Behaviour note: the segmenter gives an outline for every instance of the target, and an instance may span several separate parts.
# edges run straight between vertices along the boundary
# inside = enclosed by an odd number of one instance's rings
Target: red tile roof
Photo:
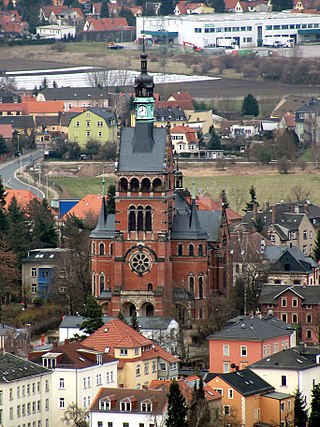
[[[23,110],[25,115],[34,114],[41,114],[45,113],[50,114],[58,114],[59,112],[64,110],[64,105],[63,101],[38,101],[36,102],[32,101],[22,102]]]
[[[295,126],[295,114],[291,113],[287,113],[284,115],[284,119],[287,127],[291,127],[294,128]]]
[[[197,196],[196,203],[198,207],[199,210],[222,210],[221,203],[221,202],[215,200],[208,196]],[[228,224],[230,224],[230,220],[234,220],[239,219],[239,220],[243,217],[231,209],[226,207],[226,211]]]
[[[82,199],[64,215],[61,219],[62,221],[66,220],[67,216],[75,216],[81,219],[83,219],[90,215],[98,218],[101,209],[102,197],[101,195],[92,194],[88,194]]]
[[[27,204],[28,205],[30,201],[36,198],[40,201],[40,199],[34,194],[31,191],[27,190],[18,190],[6,189],[5,206],[6,209],[10,204],[13,197],[15,197],[19,205],[24,208]]]
[[[11,139],[12,137],[12,135],[13,129],[11,124],[0,124],[0,136],[1,134],[4,139]]]
[[[88,21],[90,24],[90,29],[93,31],[111,31],[119,29],[119,28],[128,27],[128,24],[126,18],[103,18],[97,19],[93,18],[89,18]]]
[[[23,112],[23,107],[21,103],[0,103],[0,111],[12,111]]]
[[[175,100],[186,100],[193,101],[193,96],[190,94],[186,92],[175,92],[177,93],[172,93],[171,96],[174,97]]]
[[[186,138],[188,143],[194,142],[197,143],[198,141],[197,135],[195,129],[191,128],[190,128],[187,126],[177,126],[169,130],[171,135],[178,134],[185,134]]]
[[[238,2],[238,0],[224,0],[225,5],[225,9],[226,11],[229,10],[234,10]]]
[[[49,18],[51,13],[53,12],[56,16],[60,14],[62,12],[68,9],[68,7],[66,6],[42,6],[41,9],[46,19],[48,19]]]

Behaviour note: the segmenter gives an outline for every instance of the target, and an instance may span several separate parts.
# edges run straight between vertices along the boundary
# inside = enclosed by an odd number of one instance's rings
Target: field
[[[279,174],[275,168],[271,166],[267,167],[256,165],[234,165],[223,171],[219,171],[214,164],[201,165],[197,164],[196,165],[180,166],[185,176],[183,185],[191,190],[193,177],[195,179],[196,191],[200,194],[208,194],[217,200],[222,189],[226,190],[231,208],[240,213],[249,197],[249,189],[253,184],[256,189],[257,199],[262,207],[266,202],[275,203],[282,201],[297,200],[297,198],[307,198],[315,204],[320,204],[320,170],[314,170],[311,165],[304,171],[296,169],[291,173],[284,175]],[[81,198],[87,194],[97,194],[102,192],[102,180],[101,176],[85,176],[65,177],[53,176],[50,178],[64,189],[63,197],[68,197]],[[112,174],[106,175],[106,188],[111,182],[115,182]]]

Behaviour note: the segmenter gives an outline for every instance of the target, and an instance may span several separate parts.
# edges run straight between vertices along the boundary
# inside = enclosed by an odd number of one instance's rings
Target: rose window
[[[131,258],[130,263],[132,269],[138,273],[142,274],[143,273],[147,271],[151,268],[151,261],[148,255],[143,252],[139,252],[134,254]]]

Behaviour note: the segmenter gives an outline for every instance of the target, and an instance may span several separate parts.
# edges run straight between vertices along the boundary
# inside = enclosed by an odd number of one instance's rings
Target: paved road
[[[24,167],[41,158],[43,158],[43,150],[36,150],[34,151],[10,161],[0,166],[0,175],[2,178],[5,185],[10,188],[15,189],[20,189],[29,190],[33,192],[37,197],[44,198],[45,196],[43,192],[37,188],[23,182],[16,178],[16,173],[20,167]]]

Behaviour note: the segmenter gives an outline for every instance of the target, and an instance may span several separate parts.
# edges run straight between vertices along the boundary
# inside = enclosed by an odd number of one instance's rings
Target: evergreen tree
[[[2,135],[0,135],[0,155],[6,154],[8,152],[8,148],[4,139]]]
[[[53,89],[54,88],[58,88],[58,85],[56,81],[54,80],[52,84]]]
[[[224,190],[226,189],[222,189],[222,190],[220,194],[221,202],[225,208],[229,208],[229,203],[226,191]]]
[[[107,196],[107,209],[108,213],[114,214],[115,212],[115,195],[116,187],[114,184],[110,184],[108,187]]]
[[[33,90],[32,95],[37,96],[39,94],[39,90],[37,86],[35,85],[34,89]]]
[[[242,115],[252,116],[256,116],[255,117],[259,115],[259,108],[257,99],[251,94],[249,94],[245,97],[244,98],[242,106]]]
[[[139,323],[137,317],[136,310],[134,310],[131,317],[131,321],[130,326],[135,330],[139,332],[140,330]]]
[[[194,386],[193,395],[189,410],[188,423],[189,427],[193,427],[206,426],[210,424],[210,412],[207,401],[206,401],[203,383],[202,377],[200,379],[198,387],[196,382]]]
[[[31,227],[31,236],[33,244],[33,248],[44,248],[57,247],[58,243],[58,236],[55,227],[54,218],[51,212],[49,205],[45,199],[41,201],[34,199],[29,202],[26,211],[27,214],[30,219]]]
[[[210,6],[214,8],[215,13],[224,13],[225,11],[225,4],[224,0],[211,0],[210,5]]]
[[[27,252],[30,247],[31,241],[30,237],[30,233],[28,224],[28,220],[23,209],[18,205],[16,197],[13,197],[9,206],[8,207],[8,231],[7,235],[6,240],[9,246],[15,253],[19,261],[23,258],[27,256]]]
[[[306,403],[301,392],[297,389],[295,393],[294,394],[295,399],[294,402],[294,426],[299,427],[305,427],[308,420],[307,412],[306,407]]]
[[[4,238],[2,237],[7,233],[8,225],[8,218],[7,213],[4,207],[6,203],[5,199],[6,195],[5,188],[4,189],[2,178],[0,178],[0,238]]]
[[[215,130],[214,126],[210,126],[209,131],[209,140],[207,146],[208,149],[212,150],[216,150],[221,149],[221,143],[220,138],[216,131]]]
[[[128,323],[125,318],[121,310],[118,312],[117,318],[127,324],[128,324]]]
[[[309,427],[319,427],[320,425],[320,384],[316,384],[313,388],[312,391],[311,410],[309,420]]]
[[[107,18],[109,17],[109,13],[108,2],[107,0],[104,0],[101,5],[100,13],[100,17],[103,18]]]
[[[187,427],[188,423],[187,422],[187,407],[185,402],[185,398],[181,394],[178,382],[174,380],[171,382],[168,395],[167,394],[168,400],[168,410],[167,417],[165,423],[165,427]]]
[[[313,258],[317,263],[320,259],[320,230],[318,230],[316,235],[316,239],[314,244],[313,253]]]
[[[252,185],[249,191],[250,197],[250,201],[245,204],[247,205],[244,211],[251,211],[253,210],[253,206],[255,205],[259,206],[259,205],[256,199],[256,190],[254,186]]]
[[[102,319],[102,308],[97,302],[93,295],[88,295],[86,301],[85,308],[83,314],[85,318],[80,328],[82,330],[86,333],[90,335],[100,328],[104,323]]]
[[[13,4],[12,0],[9,0],[8,4],[7,5],[7,10],[11,11],[15,9]]]
[[[171,15],[174,13],[175,6],[175,2],[172,0],[162,0],[161,2],[159,14],[162,16]]]

